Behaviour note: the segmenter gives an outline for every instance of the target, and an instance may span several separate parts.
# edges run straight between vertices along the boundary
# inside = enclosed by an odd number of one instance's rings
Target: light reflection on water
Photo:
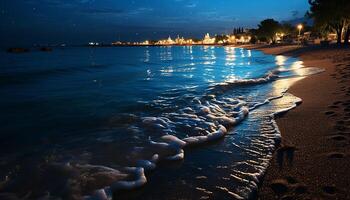
[[[269,98],[280,96],[294,82],[302,77],[290,79],[291,76],[310,74],[313,70],[299,69],[304,63],[293,58],[265,55],[261,52],[231,47],[191,46],[184,47],[94,48],[79,48],[56,50],[49,54],[41,54],[5,55],[0,66],[8,66],[1,71],[5,78],[1,85],[0,109],[7,114],[0,117],[8,125],[0,127],[0,136],[9,140],[2,140],[1,159],[8,161],[5,166],[0,165],[1,176],[12,170],[13,166],[40,165],[40,160],[48,157],[57,163],[68,162],[97,164],[116,168],[135,164],[137,155],[141,157],[138,153],[143,145],[147,147],[149,138],[156,139],[166,133],[175,135],[181,139],[189,135],[198,135],[210,132],[209,128],[218,126],[221,122],[213,120],[217,117],[232,117],[241,103],[251,108]],[[203,188],[213,193],[214,197],[227,197],[227,192],[215,188],[220,187],[243,196],[254,186],[246,182],[255,182],[250,174],[262,173],[257,169],[264,169],[271,153],[276,135],[266,133],[271,129],[271,120],[267,116],[279,109],[291,106],[296,99],[292,96],[287,94],[285,98],[278,99],[251,111],[250,115],[239,125],[234,127],[228,126],[230,133],[224,140],[205,147],[186,151],[185,162],[174,170],[166,167],[155,171],[141,196],[145,199],[150,199],[161,190],[166,195],[173,194],[173,184],[178,182],[177,191],[183,190],[181,198],[188,199],[206,196],[195,187]],[[142,117],[157,117],[163,120],[161,124],[142,125]],[[208,118],[200,108],[204,105],[216,110]],[[194,175],[206,177],[203,182],[193,178]],[[34,176],[34,180],[41,180],[46,178]],[[272,79],[267,79],[270,73],[275,73]],[[53,195],[63,195],[52,190]],[[38,187],[38,194],[42,193],[42,188]],[[9,159],[24,157],[28,159]],[[194,196],[185,196],[192,192]],[[22,174],[32,174],[26,171]],[[57,174],[52,175],[57,178]]]
[[[228,66],[230,66],[235,65],[236,55],[235,51],[235,47],[225,47],[226,57],[226,61],[225,65]]]
[[[276,62],[276,65],[280,66],[284,66],[285,64],[286,59],[287,61],[287,57],[282,55],[277,55],[275,58]]]

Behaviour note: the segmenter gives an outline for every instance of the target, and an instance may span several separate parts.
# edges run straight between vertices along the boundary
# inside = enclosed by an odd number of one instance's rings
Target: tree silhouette
[[[345,30],[345,43],[348,44],[350,32],[349,28],[350,24],[350,0],[309,0],[309,4],[311,5],[308,15],[314,19],[314,26],[319,29],[323,29],[325,30],[330,29],[335,31],[337,35],[337,43],[340,44],[342,39],[343,30]]]
[[[296,32],[296,31],[295,27],[288,23],[285,23],[281,25],[281,32],[282,32],[286,35],[292,34]]]
[[[272,42],[274,43],[275,41],[275,36],[277,32],[281,30],[281,26],[278,21],[276,21],[273,19],[268,19],[261,21],[259,25],[258,26],[257,34],[260,40]]]
[[[215,38],[215,43],[218,43],[220,41],[224,41],[228,39],[229,38],[225,35],[216,35]]]

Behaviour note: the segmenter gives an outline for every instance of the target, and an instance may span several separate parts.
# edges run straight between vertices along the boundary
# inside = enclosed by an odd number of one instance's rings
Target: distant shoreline
[[[20,45],[9,47],[0,47],[5,50],[17,48],[27,49],[31,50],[31,49],[50,48],[64,48],[79,47],[96,48],[100,48],[119,47],[176,47],[183,46],[181,47],[198,46],[212,46],[223,47],[228,46],[232,47],[235,46],[239,47],[242,45],[223,44],[195,44],[187,45],[189,44],[183,45],[178,44],[174,45],[149,45],[138,45],[134,44],[126,45],[88,45],[83,44],[79,45],[67,45],[63,46],[57,45],[52,45],[32,46],[20,46]]]
[[[183,47],[202,46],[210,46],[219,47],[232,46],[232,45],[212,44],[202,44],[182,45],[135,45],[129,44],[131,45],[100,45],[96,46],[92,45],[76,45],[56,46],[37,46],[39,47],[34,46],[28,47],[5,47],[4,46],[3,51],[10,53],[27,53],[35,51],[48,51],[46,50],[42,50],[45,49],[51,49],[50,51],[55,49],[74,48],[115,48],[126,47],[124,48],[133,47]]]

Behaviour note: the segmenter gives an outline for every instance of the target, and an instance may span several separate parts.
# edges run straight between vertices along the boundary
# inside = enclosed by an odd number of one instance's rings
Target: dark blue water
[[[22,54],[9,54],[1,51],[0,70],[0,192],[10,193],[20,198],[27,197],[35,199],[46,196],[78,199],[90,195],[110,196],[121,189],[145,186],[134,198],[155,199],[162,197],[188,199],[203,197],[214,198],[247,198],[256,187],[256,183],[266,168],[279,133],[272,116],[274,112],[294,106],[299,99],[289,94],[282,96],[291,84],[303,76],[313,73],[316,69],[301,69],[303,63],[294,58],[266,55],[259,51],[228,47],[183,47],[74,48],[55,49],[51,52],[33,52]],[[172,135],[186,144],[182,145],[172,139],[161,138],[166,135]],[[200,137],[204,142],[189,142]],[[154,188],[162,188],[162,195]],[[147,174],[138,173],[141,168]],[[162,166],[165,159],[169,163]],[[214,139],[209,138],[211,134],[215,135]],[[130,169],[124,167],[138,167]]]

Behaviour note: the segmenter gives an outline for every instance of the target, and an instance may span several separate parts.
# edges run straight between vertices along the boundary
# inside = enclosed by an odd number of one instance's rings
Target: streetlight
[[[303,27],[302,23],[301,25],[300,23],[297,27],[297,28],[299,31],[299,35],[298,36],[300,45],[301,43],[301,31]]]
[[[301,25],[300,23],[297,27],[299,31],[299,37],[301,35],[301,31],[303,27],[302,23]]]

